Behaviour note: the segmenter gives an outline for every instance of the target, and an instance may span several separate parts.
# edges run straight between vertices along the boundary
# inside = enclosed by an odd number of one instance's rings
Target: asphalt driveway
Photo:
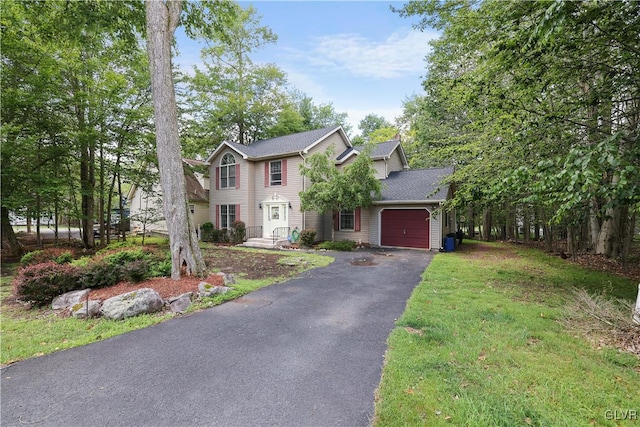
[[[422,251],[397,250],[381,251],[370,250],[351,253],[331,253],[337,260],[327,267],[314,270],[288,282],[272,285],[220,306],[90,345],[24,361],[1,369],[1,426],[33,425],[88,426],[252,426],[265,425],[288,426],[361,426],[370,424],[373,413],[374,392],[379,383],[387,338],[433,254]]]

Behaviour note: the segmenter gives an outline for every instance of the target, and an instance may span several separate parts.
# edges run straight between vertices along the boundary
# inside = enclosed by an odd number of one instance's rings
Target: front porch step
[[[259,248],[267,248],[272,249],[276,247],[286,246],[290,245],[287,239],[276,239],[275,241],[271,238],[250,238],[240,246]]]

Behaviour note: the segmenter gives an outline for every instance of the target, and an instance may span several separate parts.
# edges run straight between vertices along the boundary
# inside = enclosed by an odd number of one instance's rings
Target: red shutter
[[[287,160],[285,159],[284,158],[281,162],[281,166],[282,172],[281,170],[282,175],[281,176],[282,182],[282,186],[286,186],[287,184]]]
[[[215,186],[216,190],[219,190],[220,188],[220,167],[216,167],[216,174],[215,178],[216,182]]]
[[[220,205],[215,205],[215,225],[216,229],[219,229],[220,227]]]
[[[338,211],[334,211],[333,216],[333,226],[335,231],[339,231],[340,221],[340,214]]]
[[[269,177],[270,173],[269,166],[270,166],[269,161],[266,161],[265,163],[264,176],[264,185],[265,187],[269,187]]]
[[[361,208],[359,207],[355,209],[354,216],[354,224],[355,230],[353,230],[357,232],[361,231]]]
[[[240,204],[236,204],[235,207],[235,219],[236,221],[240,221]]]
[[[240,187],[240,164],[236,164],[235,169],[236,183],[236,187],[234,188],[239,189]]]

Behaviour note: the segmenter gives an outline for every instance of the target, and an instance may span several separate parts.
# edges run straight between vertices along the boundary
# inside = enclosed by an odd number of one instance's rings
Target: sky
[[[421,31],[411,28],[417,18],[403,18],[390,10],[390,5],[400,8],[404,2],[373,1],[264,1],[239,2],[244,8],[251,4],[261,17],[261,24],[269,27],[278,37],[278,43],[266,46],[252,55],[253,63],[273,63],[285,72],[291,85],[312,98],[316,105],[332,103],[336,112],[348,112],[348,122],[352,127],[352,136],[359,134],[358,123],[369,113],[383,116],[392,123],[402,112],[402,103],[409,96],[422,93],[421,81],[426,69],[425,57],[430,50],[428,42],[439,35],[434,31]],[[182,70],[187,71],[200,62],[199,53],[201,47],[178,32],[178,56],[175,61]]]

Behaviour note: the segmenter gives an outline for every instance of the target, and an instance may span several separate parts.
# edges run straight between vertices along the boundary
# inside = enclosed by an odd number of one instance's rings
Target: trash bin
[[[451,252],[455,250],[455,238],[453,237],[446,237],[445,239],[444,246],[445,252]]]

